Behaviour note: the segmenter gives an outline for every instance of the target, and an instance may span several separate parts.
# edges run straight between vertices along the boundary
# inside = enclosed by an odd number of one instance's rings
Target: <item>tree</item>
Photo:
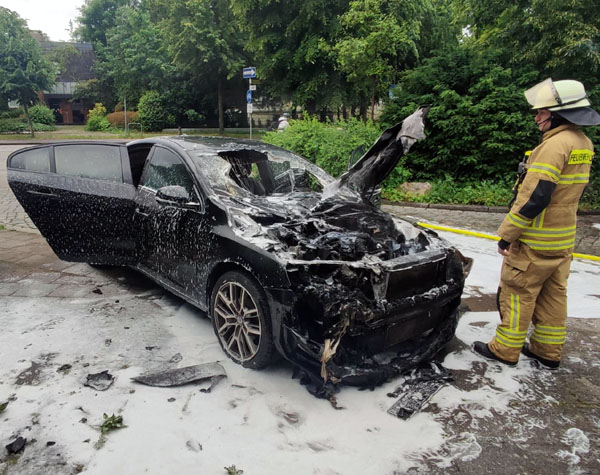
[[[489,52],[482,53],[474,48],[458,45],[424,61],[422,65],[405,73],[395,92],[395,97],[382,114],[385,122],[392,123],[398,122],[414,111],[418,105],[433,104],[427,119],[427,139],[411,150],[409,167],[417,179],[426,179],[450,177],[456,182],[487,180],[501,181],[510,175],[510,171],[516,168],[525,151],[535,145],[538,135],[522,91],[536,80],[538,72],[530,67],[515,69],[502,66],[497,57]]]
[[[29,107],[39,101],[38,92],[45,89],[49,89],[53,84],[55,79],[55,73],[51,65],[44,57],[40,47],[27,30],[26,23],[19,15],[3,7],[0,7],[0,95],[9,100],[17,100],[24,108],[32,137],[34,136],[33,125],[29,113]]]
[[[337,68],[336,54],[334,48],[341,32],[339,17],[347,8],[348,0],[307,0],[300,2],[289,0],[231,0],[240,23],[247,31],[249,36],[248,49],[254,56],[259,76],[270,94],[303,106],[311,114],[331,108],[338,107],[350,101],[354,91]]]
[[[175,64],[182,70],[216,86],[219,129],[222,134],[224,130],[224,109],[223,92],[226,81],[240,74],[245,62],[243,49],[246,39],[240,31],[238,23],[232,12],[230,0],[187,0],[176,2],[169,0],[153,0],[150,5],[154,18],[162,18],[159,25],[167,41],[167,49]]]
[[[461,20],[468,24],[473,34],[472,40],[481,48],[491,48],[502,53],[502,59],[508,65],[532,65],[540,71],[541,77],[551,77],[555,79],[580,79],[590,88],[600,83],[599,77],[600,67],[600,15],[591,13],[600,11],[600,0],[520,0],[516,1],[498,0],[483,3],[477,0],[456,0],[462,14]]]
[[[161,91],[161,95],[165,95],[168,90],[180,84],[178,71],[167,51],[167,40],[157,21],[152,21],[150,14],[143,6],[136,9],[124,6],[117,9],[115,25],[106,32],[106,44],[104,50],[104,61],[100,63],[97,69],[102,77],[109,78],[121,97],[126,93],[129,104],[136,104],[145,92],[151,90]]]
[[[371,120],[374,120],[374,109],[376,99],[383,88],[387,89],[397,70],[407,69],[416,63],[418,56],[417,43],[420,33],[420,15],[418,2],[402,0],[355,0],[350,2],[349,9],[340,18],[344,31],[344,35],[335,46],[339,68],[346,74],[348,80],[355,83],[370,97],[371,111]]]
[[[116,25],[117,10],[121,7],[126,6],[132,7],[140,3],[136,0],[85,0],[84,4],[80,9],[81,14],[77,20],[79,25],[75,31],[75,35],[78,39],[92,43],[96,49],[97,52],[107,45],[107,32]]]

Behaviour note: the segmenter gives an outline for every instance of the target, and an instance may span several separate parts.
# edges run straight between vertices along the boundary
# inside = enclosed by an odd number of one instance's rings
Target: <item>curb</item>
[[[508,208],[504,206],[465,205],[455,204],[426,203],[408,202],[393,202],[385,200],[382,200],[382,204],[390,206],[419,208],[436,209],[458,211],[483,212],[490,213],[502,213],[504,214],[508,212]],[[578,210],[577,215],[600,215],[600,210]]]
[[[416,224],[422,227],[434,230],[444,231],[449,232],[481,238],[497,241],[501,240],[499,237],[491,234],[478,232],[452,227],[437,225],[421,222],[417,222]],[[596,261],[600,262],[600,256],[572,252],[574,258]]]

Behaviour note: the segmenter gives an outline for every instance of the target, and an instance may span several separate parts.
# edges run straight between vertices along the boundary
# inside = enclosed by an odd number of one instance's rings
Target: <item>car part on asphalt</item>
[[[402,385],[397,388],[393,393],[388,393],[389,397],[400,397],[389,409],[387,413],[405,420],[421,410],[428,401],[444,386],[454,380],[450,371],[437,362],[432,362],[431,364],[418,368],[405,377]]]
[[[213,362],[178,368],[171,369],[154,373],[146,374],[131,378],[134,381],[145,385],[159,387],[172,387],[209,380],[212,380],[211,388],[226,375],[225,369],[219,363]]]

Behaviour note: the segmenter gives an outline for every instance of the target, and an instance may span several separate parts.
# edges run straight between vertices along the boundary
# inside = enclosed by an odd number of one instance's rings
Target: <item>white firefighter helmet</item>
[[[591,104],[588,98],[582,83],[574,80],[563,80],[554,82],[550,77],[524,92],[527,100],[533,109],[548,109],[551,111],[556,111],[590,106]]]
[[[581,82],[573,80],[564,80],[553,82],[550,77],[535,86],[525,91],[525,97],[534,110],[541,109],[546,109],[562,117],[573,124],[585,126],[592,125],[600,125],[600,114],[590,107],[591,103],[588,98],[584,87]]]

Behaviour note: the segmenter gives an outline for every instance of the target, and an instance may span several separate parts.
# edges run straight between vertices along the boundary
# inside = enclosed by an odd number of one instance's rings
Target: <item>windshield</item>
[[[261,149],[260,144],[251,147],[243,147],[241,143],[234,146],[224,147],[216,152],[201,149],[189,150],[190,154],[209,184],[214,189],[225,189],[232,194],[239,194],[239,188],[257,196],[285,195],[290,193],[311,191],[320,193],[326,185],[335,180],[318,167],[299,156],[285,150],[270,146]]]

